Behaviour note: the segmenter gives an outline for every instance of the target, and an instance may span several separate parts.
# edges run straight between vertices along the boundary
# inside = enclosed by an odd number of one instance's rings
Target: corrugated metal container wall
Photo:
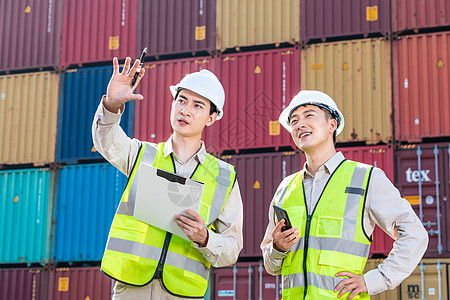
[[[365,39],[342,42],[325,43],[308,46],[301,53],[301,67],[302,89],[310,89],[323,91],[334,99],[345,118],[345,126],[343,132],[337,136],[337,142],[364,141],[368,144],[374,144],[381,141],[386,142],[392,141],[393,130],[391,117],[392,111],[391,55],[390,41],[383,39]]]
[[[101,156],[95,149],[93,145],[91,129],[94,116],[103,95],[106,94],[106,89],[113,71],[113,67],[102,67],[79,69],[72,70],[64,73],[61,78],[61,83],[58,130],[58,137],[56,155],[56,161],[73,162],[84,159],[102,158]],[[128,136],[132,136],[133,132],[134,114],[134,101],[127,103],[127,107],[122,116],[120,125]]]
[[[21,170],[0,171],[0,218],[1,222],[0,229],[0,263],[45,263],[49,260],[50,235],[52,200],[53,179],[48,169],[25,169]]]
[[[277,149],[282,146],[295,146],[290,135],[278,122],[278,117],[282,110],[298,92],[300,88],[300,51],[294,48],[289,49],[264,51],[225,55],[217,59],[217,66],[219,70],[219,77],[224,87],[226,98],[223,118],[207,129],[205,139],[208,151],[219,153],[225,150],[232,150],[273,147]]]
[[[243,231],[244,233],[244,247],[240,254],[241,257],[258,257],[262,256],[260,245],[263,239],[266,228],[268,224],[268,210],[273,196],[278,186],[281,182],[283,178],[300,170],[300,156],[298,152],[288,152],[282,153],[273,153],[248,154],[228,156],[223,156],[222,158],[236,167],[238,181],[243,201],[244,215]]]
[[[150,1],[140,1],[138,12],[137,51],[139,51],[138,56],[144,47],[148,47],[149,51],[148,55],[156,56],[180,53],[213,52],[215,48],[215,36],[216,26],[215,22],[216,12],[216,0],[205,1],[201,0],[174,0],[170,1],[162,0],[152,0]]]
[[[411,142],[421,142],[423,138],[432,137],[450,136],[450,127],[448,123],[450,116],[450,90],[449,86],[450,78],[450,55],[449,51],[450,45],[450,32],[446,32],[421,35],[405,36],[393,41],[393,66],[395,127],[396,139]]]
[[[110,226],[115,212],[126,184],[127,178],[108,162],[101,164],[95,164],[77,165],[62,167],[59,174],[56,208],[56,217],[55,262],[90,261],[100,261],[104,251]]]
[[[38,166],[55,160],[57,119],[59,76],[48,72],[39,72],[16,75],[0,76],[0,140],[2,141],[0,155],[0,164],[16,164],[33,163]]]
[[[371,295],[370,298],[372,300],[400,300],[400,288],[397,287],[397,288],[380,293],[376,295]],[[382,263],[383,259],[368,259],[364,270],[363,273],[364,274],[369,271],[377,268],[378,265]],[[407,298],[405,299],[409,299],[411,298]]]
[[[173,131],[170,122],[170,116],[171,106],[173,98],[169,89],[169,85],[176,85],[186,74],[204,69],[208,69],[215,73],[215,62],[208,57],[202,57],[194,59],[187,59],[168,61],[163,61],[155,63],[145,63],[146,72],[137,89],[137,93],[143,94],[144,100],[135,102],[135,136],[139,139],[155,143],[164,142],[169,138]],[[211,130],[207,127],[206,131]]]
[[[355,147],[337,148],[337,151],[341,151],[345,157],[347,159],[372,165],[383,170],[389,179],[394,183],[394,149],[390,146],[373,146],[367,147]],[[391,250],[393,245],[393,239],[385,233],[377,226],[376,226],[372,234],[373,241],[370,250],[369,257],[372,257],[380,255],[387,256]],[[301,158],[301,168],[305,162],[305,157],[302,153]]]
[[[450,144],[444,143],[442,144],[431,144],[405,145],[404,148],[396,152],[396,185],[399,189],[401,193],[412,205],[418,216],[423,215],[423,222],[425,227],[429,233],[429,243],[426,257],[450,257],[450,247],[449,242],[450,224],[448,221],[450,208],[447,202],[450,195],[450,185],[448,181],[450,177],[450,168],[449,164],[450,154]],[[438,222],[438,209],[439,207],[440,222]],[[420,210],[420,202],[422,202],[422,214]],[[442,254],[438,252],[441,244]]]
[[[424,28],[433,27],[446,26],[450,25],[450,2],[447,0],[394,0],[391,7],[392,15],[392,32],[399,32],[407,30]]]
[[[0,286],[2,287],[0,290],[0,299],[28,300],[32,299],[37,300],[41,299],[40,294],[42,289],[46,288],[40,285],[44,283],[42,280],[41,276],[43,269],[37,268],[28,268],[24,269],[0,269]]]
[[[24,0],[18,0],[14,1],[2,1],[0,4],[0,50],[0,71],[8,71],[18,69],[27,69],[49,67],[57,67],[60,62],[60,46],[62,7],[64,2],[49,0],[36,0],[32,1]]]
[[[50,271],[49,277],[48,298],[46,299],[61,300],[77,300],[81,299],[104,300],[110,300],[112,296],[113,281],[101,272],[99,267],[85,267],[83,268],[60,268]]]
[[[217,0],[217,37],[216,48],[221,51],[230,48],[236,48],[264,44],[277,44],[285,42],[295,44],[300,41],[300,0],[285,0],[281,3],[273,0],[254,1],[250,0]]]
[[[335,0],[331,2],[323,0],[302,0],[300,11],[301,12],[300,19],[301,38],[302,42],[308,42],[312,40],[320,39],[324,42],[327,38],[336,37],[362,35],[366,37],[370,34],[379,33],[386,35],[390,32],[390,0]]]
[[[119,58],[124,58],[127,56],[133,56],[136,52],[137,12],[138,0],[103,0],[99,1],[81,0],[66,0],[64,3],[64,12],[61,55],[61,65],[66,68],[72,64],[80,65],[86,63],[111,60],[115,56]]]

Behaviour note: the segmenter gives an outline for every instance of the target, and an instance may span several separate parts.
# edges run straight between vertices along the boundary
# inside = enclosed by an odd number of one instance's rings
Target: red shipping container
[[[273,276],[267,273],[262,263],[257,262],[253,263],[238,262],[232,267],[221,268],[213,270],[213,288],[212,286],[213,295],[212,299],[276,299],[276,295],[278,291],[278,299],[281,299],[281,276]]]
[[[401,32],[407,30],[433,27],[446,26],[450,25],[450,2],[447,0],[393,0],[391,9],[392,15],[392,32]]]
[[[14,1],[2,1],[0,5],[0,71],[6,71],[22,69],[31,69],[49,67],[57,67],[60,62],[60,58],[62,10],[63,1],[43,0],[36,0],[32,1],[24,0],[16,0]]]
[[[42,275],[43,269],[37,268],[19,268],[17,269],[0,269],[0,299],[28,300],[31,299],[35,300],[44,299],[40,297],[41,289],[45,290],[46,287],[41,286],[44,282],[41,275]]]
[[[450,54],[449,50],[450,44],[450,31],[438,33],[405,36],[393,41],[392,51],[393,55],[393,78],[394,100],[394,122],[396,139],[400,141],[421,142],[423,138],[450,136],[450,127],[448,123],[450,116],[450,69],[449,64]]]
[[[263,51],[224,55],[217,59],[217,67],[219,75],[225,90],[226,98],[223,118],[208,130],[205,138],[208,150],[217,153],[232,149],[236,151],[241,149],[262,148],[272,147],[276,149],[282,146],[290,146],[295,147],[290,134],[278,123],[278,118],[282,110],[289,104],[291,99],[300,91],[300,51],[294,48],[279,50]]]
[[[300,156],[298,152],[270,153],[248,154],[228,156],[223,156],[222,158],[236,167],[238,181],[243,201],[244,217],[243,227],[244,237],[244,247],[240,254],[240,257],[262,257],[260,246],[263,239],[268,222],[268,210],[274,194],[278,186],[284,177],[296,172],[300,169]]]
[[[102,300],[100,299],[110,300],[112,295],[113,281],[100,271],[100,267],[84,267],[82,268],[61,268],[48,271],[48,294],[46,299],[61,300],[74,300],[83,299]]]
[[[148,55],[155,56],[182,53],[187,53],[206,52],[211,53],[215,50],[216,26],[216,0],[205,1],[191,0],[174,0],[170,1],[162,0],[151,0],[149,1],[140,1],[138,12],[137,51],[141,51],[144,47],[148,47],[149,51]]]
[[[72,64],[79,65],[96,62],[105,61],[109,61],[116,57],[122,59],[128,56],[133,57],[136,52],[137,12],[138,0],[102,0],[98,1],[82,0],[66,0],[64,3],[64,12],[61,57],[61,65],[66,68]]]
[[[383,35],[390,33],[390,0],[336,0],[332,1],[318,0],[301,0],[300,17],[301,23],[300,28],[301,32],[300,37],[301,41],[306,43],[310,41],[319,39],[324,41],[328,38],[336,37],[367,36],[374,33],[380,33]]]
[[[426,257],[450,257],[449,236],[450,223],[448,222],[449,214],[449,206],[447,202],[449,196],[450,184],[449,186],[450,170],[449,162],[450,156],[450,144],[446,143],[440,144],[428,144],[406,145],[395,154],[396,164],[396,177],[395,182],[401,193],[411,204],[418,216],[422,216],[422,220],[425,227],[429,233],[429,243]],[[422,203],[422,212],[419,204]]]
[[[186,74],[204,69],[208,69],[215,73],[215,61],[208,57],[200,57],[202,58],[177,60],[169,61],[163,61],[155,63],[147,63],[143,66],[147,70],[136,91],[144,96],[144,100],[135,102],[135,124],[134,129],[135,137],[147,141],[157,143],[164,142],[169,138],[173,131],[170,122],[170,113],[173,98],[169,89],[169,85],[176,85]],[[211,128],[205,128],[206,132]]]

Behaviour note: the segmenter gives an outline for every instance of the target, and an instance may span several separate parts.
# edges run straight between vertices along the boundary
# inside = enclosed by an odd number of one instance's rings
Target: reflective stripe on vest
[[[307,272],[308,285],[314,286],[318,288],[333,291],[335,287],[339,284],[339,282],[344,279],[340,277],[333,277],[322,275],[316,274],[311,272]],[[284,289],[289,288],[303,287],[305,286],[303,273],[298,273],[294,274],[283,276],[282,280],[282,284]]]
[[[335,251],[352,255],[361,256],[368,256],[370,249],[370,245],[360,243],[353,241],[326,237],[322,237],[310,236],[309,239],[308,248],[311,248],[321,250],[326,250]],[[295,252],[304,249],[304,236],[299,241],[288,250],[288,252]]]

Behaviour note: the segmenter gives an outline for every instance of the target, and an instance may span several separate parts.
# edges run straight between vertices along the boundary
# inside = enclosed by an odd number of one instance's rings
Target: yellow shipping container
[[[218,0],[216,11],[216,49],[222,51],[228,48],[237,48],[247,46],[266,44],[277,44],[285,42],[293,44],[300,42],[300,0],[285,0],[281,1],[271,0]]]
[[[33,163],[36,165],[41,165],[55,161],[58,103],[59,75],[48,72],[38,72],[13,75],[0,76],[0,164],[16,164]]]
[[[381,141],[386,143],[393,140],[393,129],[391,117],[392,113],[391,47],[390,42],[384,39],[364,39],[341,42],[325,43],[309,45],[301,50],[301,90],[319,90],[325,92],[333,98],[344,115],[345,125],[343,132],[337,138],[337,142],[343,142],[364,141],[368,144],[375,144]]]

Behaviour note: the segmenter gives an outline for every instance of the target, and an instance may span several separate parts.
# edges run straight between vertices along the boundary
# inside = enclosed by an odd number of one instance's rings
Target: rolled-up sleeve
[[[364,275],[365,280],[369,295],[374,295],[389,289],[393,289],[412,273],[422,258],[428,246],[428,234],[417,215],[416,215],[408,201],[402,198],[398,190],[386,176],[382,170],[375,168],[369,185],[367,197],[367,210],[370,221],[378,226],[395,240],[393,247],[388,257],[379,265],[377,269],[371,270]]]
[[[129,138],[120,126],[119,124],[123,112],[115,113],[110,112],[104,107],[103,102],[104,96],[98,107],[93,120],[92,129],[92,136],[94,145],[97,151],[108,161],[124,174],[128,176],[131,171],[141,144],[139,140]]]

